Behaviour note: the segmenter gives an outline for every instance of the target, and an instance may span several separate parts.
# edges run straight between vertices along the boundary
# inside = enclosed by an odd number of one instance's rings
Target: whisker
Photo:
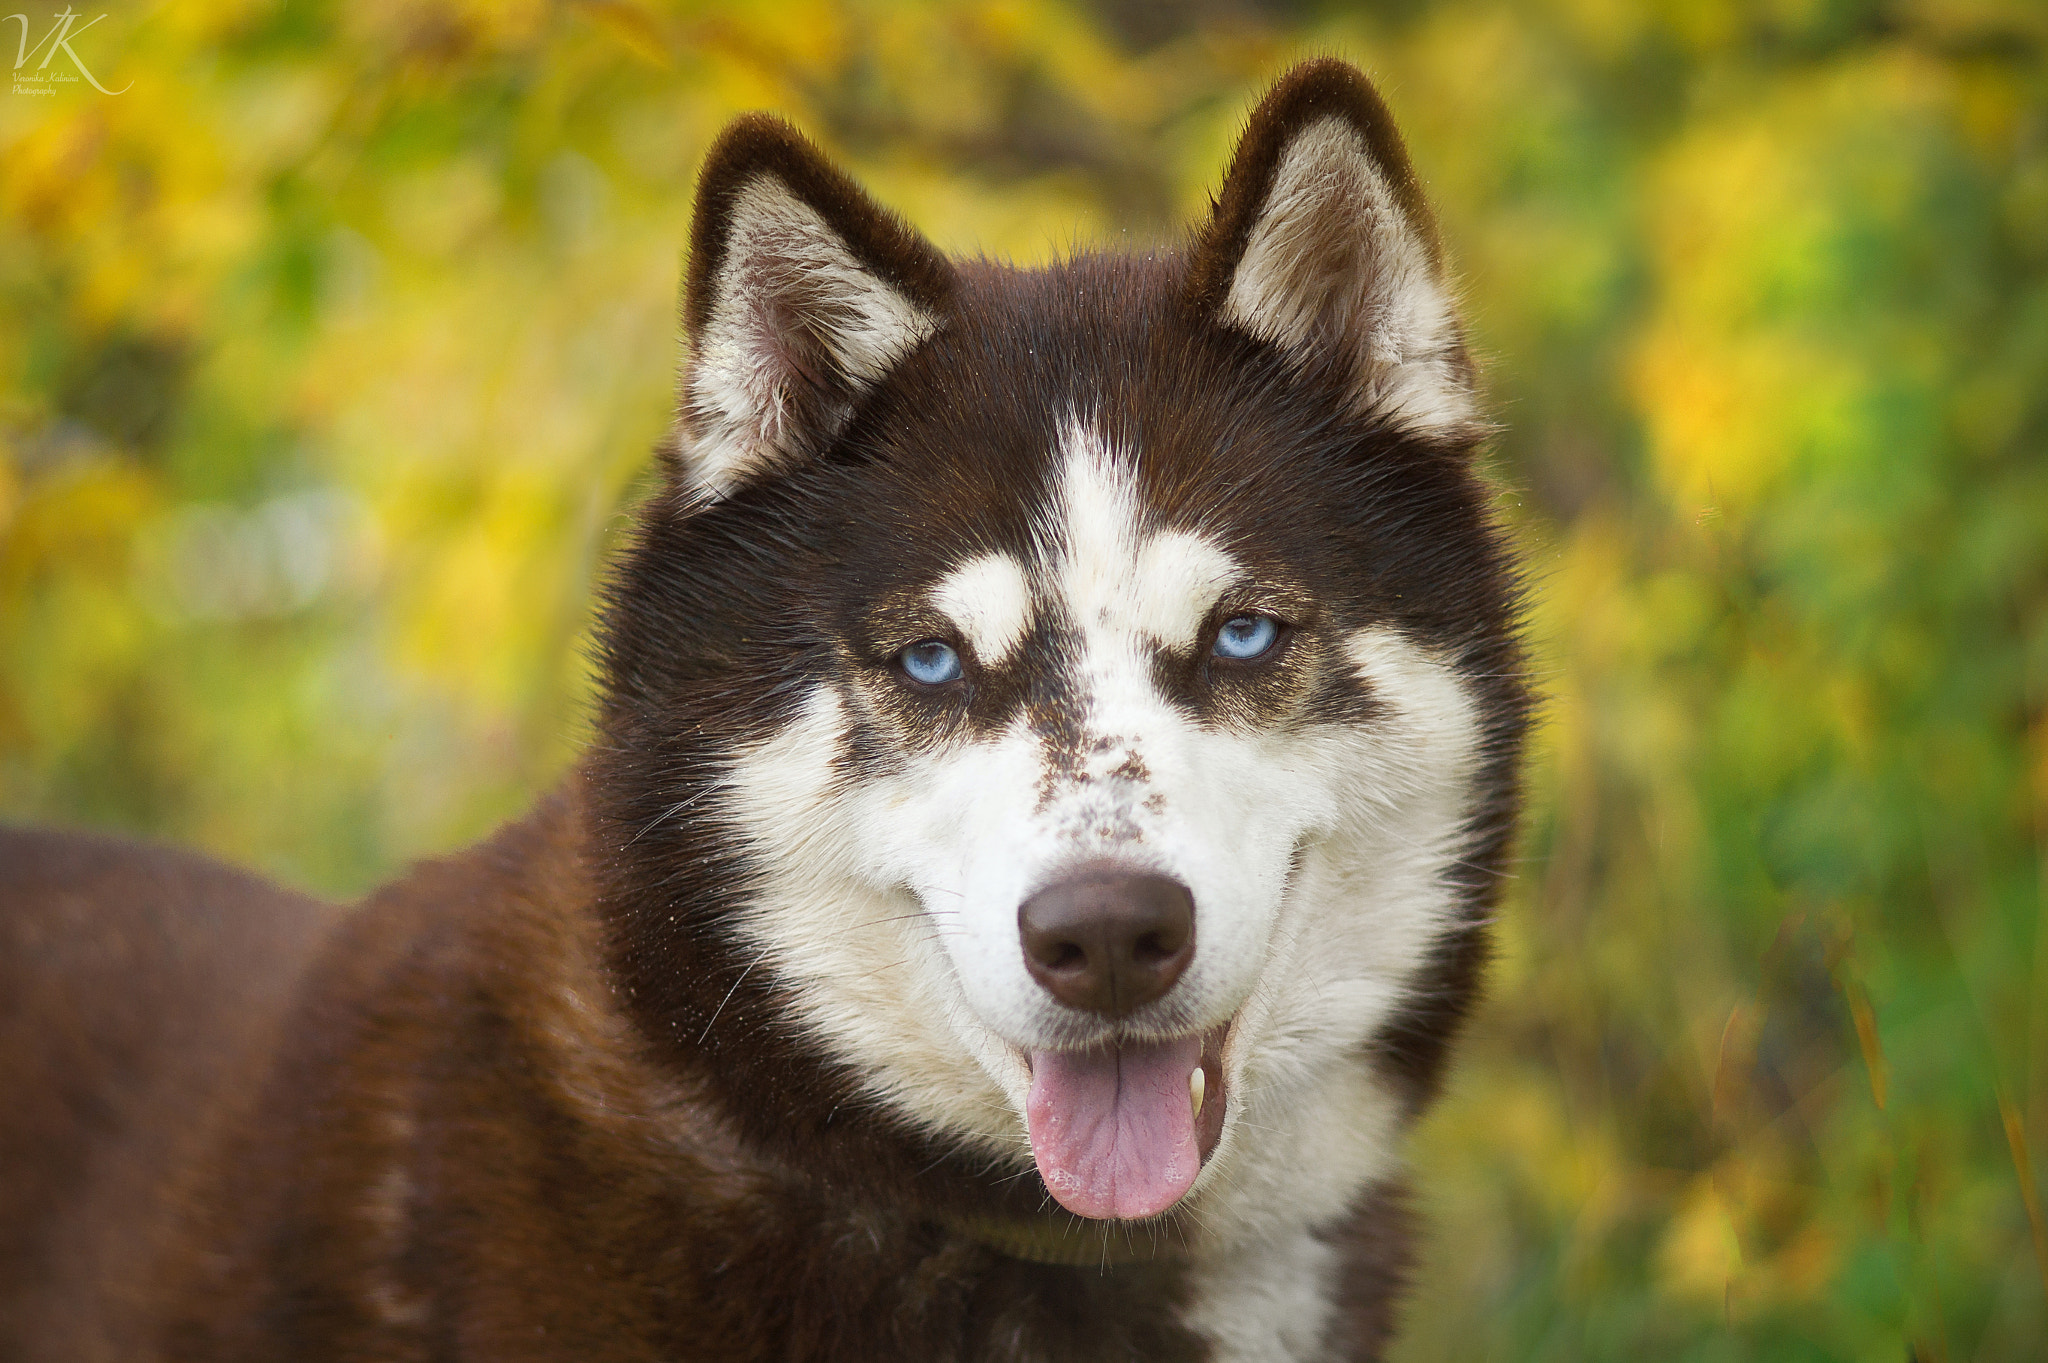
[[[626,846],[631,847],[655,827],[696,804],[713,793],[715,786],[708,786],[695,794],[673,804],[642,826],[628,842]]]
[[[765,958],[769,948],[763,947],[741,973],[714,1011],[697,1040],[697,1044],[701,1046],[708,1037],[710,1031],[730,999],[754,968]]]

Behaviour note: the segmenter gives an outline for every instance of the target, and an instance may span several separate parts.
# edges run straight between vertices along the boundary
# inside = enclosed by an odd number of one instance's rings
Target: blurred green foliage
[[[673,304],[694,161],[726,116],[761,105],[790,112],[947,248],[1036,261],[1076,243],[1165,241],[1205,202],[1249,99],[1294,56],[1337,51],[1379,75],[1440,208],[1502,419],[1501,498],[1533,553],[1547,714],[1532,763],[1533,804],[1491,993],[1450,1093],[1414,1143],[1433,1233],[1402,1359],[2039,1359],[2048,1333],[2040,1180],[2048,1135],[2048,9],[2034,0],[1521,0],[1140,3],[533,0],[190,1],[112,15],[73,44],[107,88],[0,96],[0,806],[8,817],[111,825],[190,842],[328,892],[351,893],[516,811],[564,767],[583,729],[588,586],[665,422],[674,367]]]

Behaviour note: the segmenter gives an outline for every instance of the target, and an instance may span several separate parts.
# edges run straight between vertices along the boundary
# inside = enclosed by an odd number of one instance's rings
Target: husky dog
[[[25,1360],[1343,1360],[1379,1358],[1410,1252],[1399,1148],[1472,998],[1512,827],[1526,711],[1515,569],[1473,458],[1486,428],[1431,217],[1384,104],[1354,68],[1323,60],[1294,69],[1253,112],[1212,210],[1178,253],[1081,256],[1039,271],[946,258],[773,117],[742,117],[712,147],[698,189],[685,302],[689,354],[663,480],[602,595],[600,736],[573,774],[526,818],[343,909],[299,898],[189,855],[76,836],[13,832],[0,841],[0,1349]]]

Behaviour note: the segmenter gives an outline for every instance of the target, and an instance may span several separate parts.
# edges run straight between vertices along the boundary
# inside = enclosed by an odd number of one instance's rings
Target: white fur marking
[[[1223,592],[1245,572],[1218,544],[1189,530],[1167,530],[1145,534],[1133,469],[1093,428],[1077,419],[1064,432],[1067,452],[1061,502],[1065,520],[1060,533],[1060,578],[1071,619],[1092,642],[1107,643],[1107,635],[1136,636],[1173,649],[1188,646]]]
[[[1478,716],[1470,697],[1452,670],[1391,629],[1359,630],[1346,640],[1345,651],[1360,678],[1373,688],[1383,701],[1399,707],[1409,724],[1417,746],[1413,758],[1459,780],[1468,775],[1476,755]]]
[[[1029,1049],[1087,1044],[1102,1025],[1054,1006],[1024,970],[1015,928],[1018,903],[1066,867],[1107,855],[1139,861],[1188,884],[1196,900],[1201,948],[1155,1025],[1179,1033],[1233,1020],[1223,1059],[1224,1135],[1189,1195],[1193,1253],[1217,1264],[1188,1317],[1226,1359],[1295,1359],[1320,1335],[1323,1261],[1311,1233],[1396,1169],[1404,1109],[1360,1053],[1409,997],[1418,972],[1459,909],[1446,874],[1463,855],[1480,739],[1478,712],[1452,665],[1390,628],[1365,629],[1338,641],[1339,652],[1382,702],[1372,722],[1297,723],[1266,730],[1199,724],[1157,694],[1148,654],[1161,633],[1185,640],[1203,595],[1241,571],[1205,539],[1145,528],[1129,464],[1078,422],[1068,432],[1063,484],[1042,565],[1021,566],[1037,600],[1059,593],[1079,628],[1080,689],[1071,723],[1086,739],[1075,766],[1048,765],[1044,738],[1026,724],[904,755],[896,771],[855,775],[839,763],[862,693],[820,686],[786,726],[734,759],[726,811],[762,873],[744,931],[829,1050],[865,1076],[868,1095],[947,1140],[1020,1170],[1030,1159],[1022,1118]],[[1247,1245],[1282,1272],[1228,1266]]]
[[[1014,1122],[1030,1078],[1020,1059],[971,1017],[957,973],[948,965],[937,935],[950,911],[941,903],[923,904],[902,889],[902,878],[872,865],[896,843],[930,835],[922,823],[932,815],[883,789],[846,793],[836,768],[849,729],[845,703],[834,690],[819,688],[784,728],[734,761],[729,781],[733,819],[762,868],[764,883],[744,926],[766,966],[797,987],[798,1007],[836,1052],[868,1076],[870,1091],[916,1122],[1000,1157],[1029,1160]]]
[[[1209,641],[1195,637],[1225,590],[1244,577],[1243,569],[1219,547],[1199,535],[1184,531],[1167,531],[1152,536],[1139,554],[1134,568],[1129,608],[1132,625],[1160,644],[1177,647],[1191,640],[1199,648]]]
[[[1031,588],[1023,566],[1007,554],[991,553],[970,560],[945,577],[931,593],[933,604],[954,622],[978,660],[989,666],[1001,665],[1023,640],[1030,622],[1032,606]]]
[[[1188,1303],[1182,1314],[1183,1322],[1210,1341],[1214,1363],[1301,1363],[1320,1358],[1330,1322],[1338,1269],[1337,1256],[1328,1244],[1311,1234],[1297,1233],[1274,1243],[1237,1248],[1235,1252],[1198,1263],[1192,1276]]]

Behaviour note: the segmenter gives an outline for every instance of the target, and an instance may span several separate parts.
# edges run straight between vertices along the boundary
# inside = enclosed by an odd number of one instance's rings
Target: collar
[[[950,1228],[1000,1253],[1029,1262],[1056,1266],[1102,1268],[1179,1260],[1186,1255],[1178,1226],[1156,1224],[1139,1226],[1090,1220],[1071,1215],[1054,1213],[1031,1217],[948,1218]]]

